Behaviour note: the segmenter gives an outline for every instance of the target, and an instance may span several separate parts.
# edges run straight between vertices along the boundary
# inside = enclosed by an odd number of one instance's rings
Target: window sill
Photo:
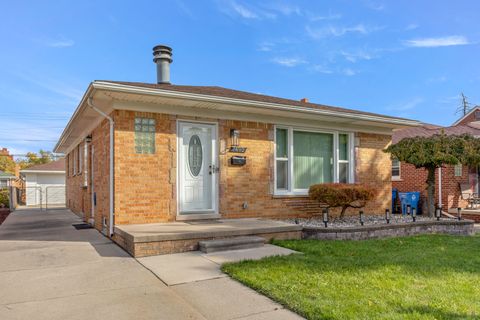
[[[402,177],[393,177],[392,176],[391,181],[402,181],[404,180],[400,178]]]
[[[273,196],[271,196],[275,199],[284,198],[303,198],[308,197],[308,193],[287,193],[285,194],[273,194]]]

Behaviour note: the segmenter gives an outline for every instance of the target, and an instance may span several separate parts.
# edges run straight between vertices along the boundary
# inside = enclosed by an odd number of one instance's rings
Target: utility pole
[[[461,99],[460,106],[456,109],[455,114],[460,114],[463,116],[465,115],[471,110],[472,106],[468,101],[468,98],[463,94],[465,93],[461,92]]]
[[[468,103],[467,98],[464,94],[463,92],[461,93],[462,99],[462,105],[463,111],[463,115],[466,115],[468,111]]]

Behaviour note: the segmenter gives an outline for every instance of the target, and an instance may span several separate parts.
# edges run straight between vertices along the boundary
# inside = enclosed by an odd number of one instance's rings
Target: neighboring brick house
[[[442,206],[445,210],[459,207],[466,208],[468,204],[462,197],[460,189],[460,184],[469,185],[471,193],[479,193],[479,173],[478,168],[459,164],[455,166],[449,165],[445,165],[442,169]],[[475,107],[468,113],[457,121],[450,127],[443,127],[434,125],[426,124],[419,127],[403,129],[394,132],[393,139],[393,143],[397,143],[404,138],[420,136],[426,137],[443,132],[448,135],[470,134],[474,136],[480,136],[480,107]],[[417,191],[421,192],[422,209],[426,210],[426,199],[427,195],[426,186],[427,172],[423,169],[417,169],[412,165],[394,160],[392,163],[392,187],[401,192]],[[435,203],[439,204],[439,171],[437,168],[436,175]]]
[[[308,216],[319,212],[319,206],[307,198],[307,190],[311,184],[325,182],[357,182],[375,186],[380,192],[365,210],[378,213],[391,206],[391,159],[383,150],[390,144],[393,130],[420,125],[417,121],[310,103],[305,100],[297,101],[217,87],[172,85],[169,81],[169,64],[171,60],[171,48],[157,45],[154,49],[154,60],[157,64],[157,84],[110,81],[95,81],[91,83],[55,148],[55,152],[66,153],[66,187],[67,206],[97,228],[112,235],[114,224],[133,224],[209,218],[274,217]]]

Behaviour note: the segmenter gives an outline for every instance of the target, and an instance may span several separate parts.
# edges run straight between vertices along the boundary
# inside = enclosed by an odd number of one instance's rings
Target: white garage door
[[[65,205],[65,178],[64,174],[31,173],[27,175],[26,194],[26,198],[27,206],[50,205]]]

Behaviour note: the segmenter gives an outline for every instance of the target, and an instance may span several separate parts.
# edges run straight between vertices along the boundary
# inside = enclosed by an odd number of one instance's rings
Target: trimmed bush
[[[346,209],[350,207],[355,208],[363,208],[366,204],[366,203],[374,198],[376,194],[376,190],[373,188],[365,185],[359,184],[330,183],[326,184],[320,184],[312,185],[309,189],[309,194],[310,198],[318,201],[323,204],[328,208],[341,207],[340,219],[344,217]]]
[[[9,190],[7,189],[0,189],[0,208],[4,208],[4,207],[8,208],[9,206]]]

